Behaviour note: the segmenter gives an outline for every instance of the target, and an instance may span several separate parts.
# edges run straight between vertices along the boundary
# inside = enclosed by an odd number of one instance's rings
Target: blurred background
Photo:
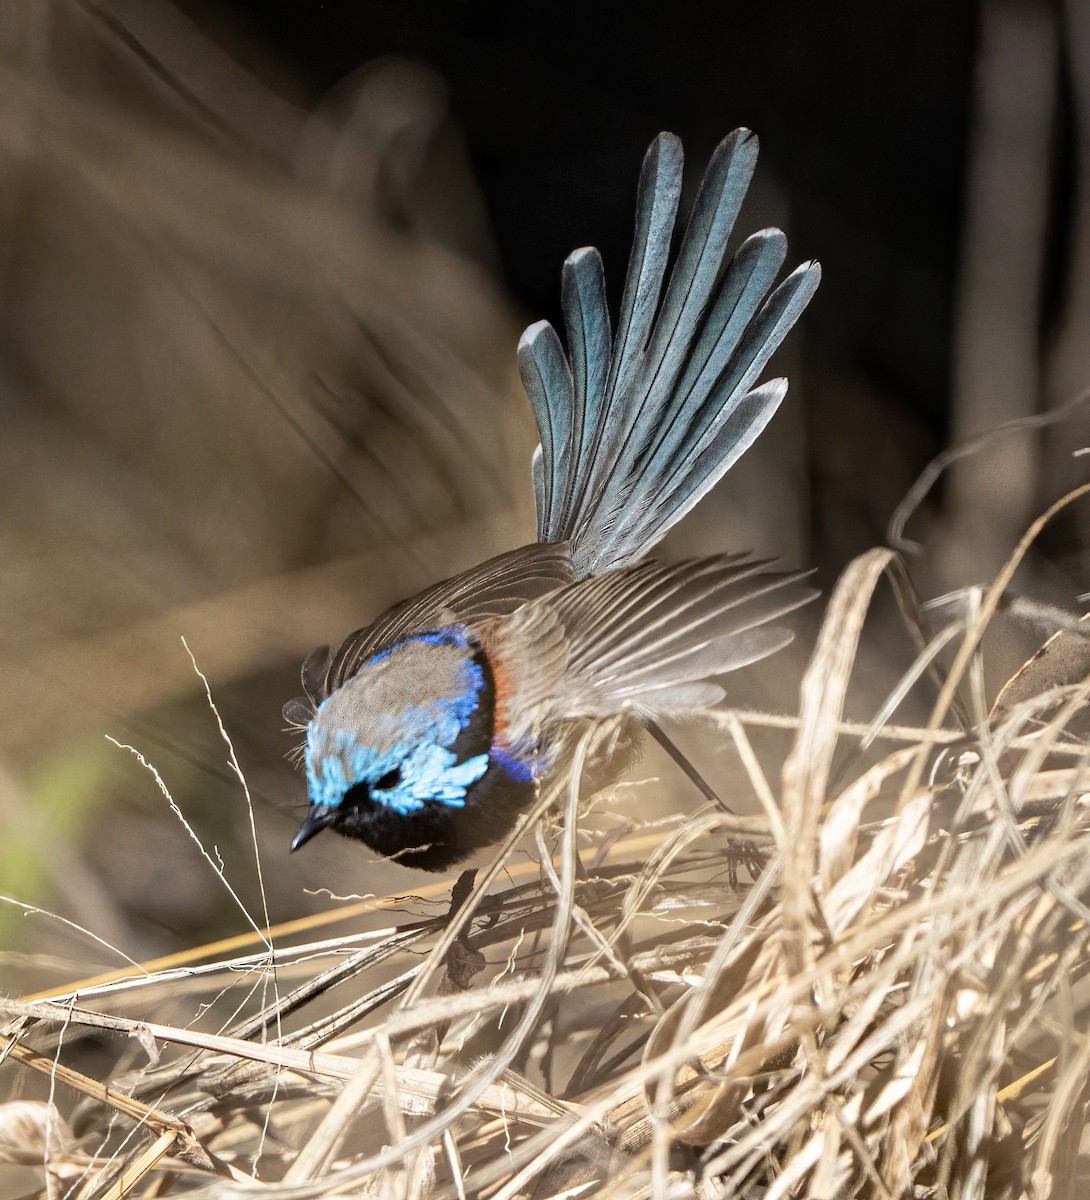
[[[252,912],[260,913],[247,806],[182,637],[205,674],[250,786],[272,920],[291,918],[340,894],[408,890],[426,880],[332,836],[287,855],[305,800],[279,710],[298,690],[298,663],[317,644],[336,641],[406,593],[534,536],[527,461],[536,439],[513,359],[519,330],[542,315],[558,322],[560,263],[576,245],[599,245],[617,304],[642,151],[661,128],[683,136],[691,192],[716,141],[739,124],[759,131],[763,156],[741,226],[782,225],[791,236],[792,262],[820,258],[825,282],[774,365],[792,387],[766,437],[668,542],[667,554],[751,549],[815,568],[826,591],[850,557],[887,540],[890,519],[929,460],[1011,420],[1035,423],[989,437],[936,483],[908,523],[914,578],[925,597],[989,580],[1032,517],[1085,476],[1087,421],[1079,401],[1090,380],[1090,2],[710,3],[650,7],[337,0],[29,0],[0,8],[0,679],[0,893],[49,908],[142,959],[245,925],[147,770],[105,735],[140,750]],[[8,903],[0,906],[5,991],[28,991],[118,964],[102,946]],[[1023,593],[1072,610],[1089,585],[1085,505],[1055,522],[1016,582]],[[895,614],[878,611],[859,667],[852,715],[868,720],[913,653]],[[790,712],[820,613],[814,608],[790,651],[729,681],[739,705]],[[731,787],[731,751],[697,727],[678,735],[709,776]],[[1011,623],[994,655],[999,682],[1044,636]],[[788,742],[772,733],[758,743],[772,773]],[[650,753],[636,774],[668,771]],[[640,788],[622,820],[642,815]]]

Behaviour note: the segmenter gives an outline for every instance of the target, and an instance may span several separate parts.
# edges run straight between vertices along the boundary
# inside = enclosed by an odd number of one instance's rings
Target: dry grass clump
[[[333,910],[328,922],[383,908],[399,911],[389,928],[316,940],[318,920],[256,933],[219,946],[40,997],[3,1001],[5,1076],[22,1080],[24,1099],[0,1107],[0,1158],[43,1165],[51,1196],[163,1195],[191,1189],[279,1196],[531,1197],[1039,1197],[1089,1194],[1083,1137],[1090,1086],[1085,987],[1090,887],[1086,724],[1090,646],[1074,621],[1012,680],[989,710],[983,700],[980,642],[1036,526],[989,591],[968,598],[952,624],[921,650],[915,666],[871,729],[842,720],[861,629],[876,586],[887,575],[914,629],[913,596],[898,558],[877,550],[853,562],[831,597],[778,787],[763,774],[745,730],[770,719],[728,710],[715,719],[744,762],[763,811],[747,818],[709,809],[622,840],[579,832],[580,766],[611,729],[592,730],[572,750],[572,774],[543,795],[523,829],[535,829],[541,864],[516,858],[514,836],[472,887],[463,879],[447,913],[448,880],[416,894]],[[899,695],[930,672],[939,691],[930,722],[917,730],[888,723]],[[93,1079],[67,1065],[90,1034],[114,1066]]]

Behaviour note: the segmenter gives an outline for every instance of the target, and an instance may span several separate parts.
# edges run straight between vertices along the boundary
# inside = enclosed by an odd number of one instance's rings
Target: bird
[[[440,872],[507,836],[550,774],[564,769],[561,731],[614,717],[648,723],[716,704],[725,694],[713,677],[765,658],[791,641],[792,631],[774,622],[815,596],[801,572],[766,571],[769,561],[734,552],[668,563],[645,555],[698,503],[761,433],[785,397],[786,379],[759,380],[770,357],[813,297],[820,279],[820,264],[806,261],[776,284],[787,255],[786,235],[773,227],[754,232],[730,256],[728,242],[757,163],[758,139],[749,129],[737,129],[721,141],[710,158],[667,281],[683,173],[683,146],[675,134],[660,133],[644,156],[637,192],[635,232],[615,327],[611,324],[602,259],[594,247],[576,249],[563,264],[560,295],[568,351],[549,322],[532,323],[518,343],[518,365],[541,438],[530,465],[537,513],[537,541],[484,562],[394,605],[339,646],[318,648],[302,665],[303,696],[284,706],[285,720],[304,733],[308,810],[291,850],[328,828],[408,867]]]

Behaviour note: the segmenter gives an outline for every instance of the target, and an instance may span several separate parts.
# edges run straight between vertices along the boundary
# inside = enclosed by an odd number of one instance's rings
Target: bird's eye
[[[401,771],[400,767],[394,767],[373,783],[372,788],[379,791],[387,791],[397,787],[401,780]]]

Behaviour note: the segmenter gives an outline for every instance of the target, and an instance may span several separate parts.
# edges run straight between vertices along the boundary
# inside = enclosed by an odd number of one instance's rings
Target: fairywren
[[[786,255],[786,236],[774,228],[752,234],[728,262],[727,242],[756,165],[758,139],[744,128],[727,135],[711,157],[667,285],[663,288],[682,179],[682,145],[673,134],[659,134],[645,156],[638,189],[636,230],[615,332],[611,331],[602,262],[595,248],[578,249],[564,262],[561,299],[569,353],[547,321],[531,325],[521,337],[517,358],[541,437],[531,465],[538,520],[538,542],[495,557],[398,604],[347,638],[335,653],[323,646],[302,668],[306,697],[287,704],[284,717],[306,730],[305,761],[310,807],[292,850],[328,827],[408,866],[440,871],[504,836],[533,797],[537,780],[563,765],[555,760],[556,735],[565,725],[625,713],[648,720],[710,705],[724,694],[709,678],[753,662],[783,647],[793,635],[772,621],[812,598],[797,574],[768,573],[746,555],[723,555],[674,563],[640,560],[707,493],[763,430],[787,392],[786,379],[759,384],[760,372],[816,291],[820,266],[807,262],[773,287]]]

